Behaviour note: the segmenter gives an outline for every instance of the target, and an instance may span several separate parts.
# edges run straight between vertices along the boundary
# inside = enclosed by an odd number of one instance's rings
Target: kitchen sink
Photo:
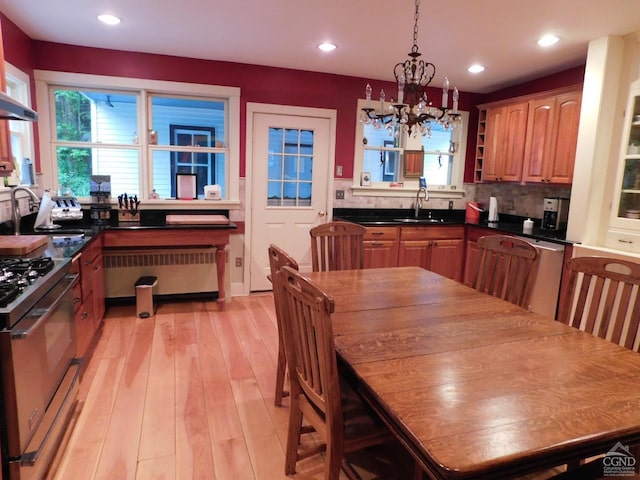
[[[395,218],[397,219],[393,219],[393,221],[402,223],[421,224],[442,223],[443,221],[442,219],[424,218]]]

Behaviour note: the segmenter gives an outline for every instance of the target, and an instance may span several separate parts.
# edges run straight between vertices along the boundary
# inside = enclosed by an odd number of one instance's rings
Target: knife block
[[[139,222],[140,220],[140,212],[137,212],[135,215],[130,212],[126,210],[119,210],[118,213],[118,221],[121,222]]]

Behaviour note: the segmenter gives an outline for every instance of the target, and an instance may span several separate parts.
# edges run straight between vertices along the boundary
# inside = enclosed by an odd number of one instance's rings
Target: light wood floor
[[[273,480],[282,479],[313,480],[322,478],[323,463],[319,457],[298,463],[298,473],[293,477],[286,477],[283,472],[288,414],[288,398],[280,409],[272,405],[277,347],[277,331],[272,295],[263,294],[244,297],[234,297],[222,313],[214,302],[192,302],[160,304],[156,316],[146,319],[135,318],[135,305],[111,308],[107,313],[102,334],[82,380],[79,404],[63,451],[56,460],[48,478],[58,480],[148,480],[180,480],[191,479],[222,480]]]

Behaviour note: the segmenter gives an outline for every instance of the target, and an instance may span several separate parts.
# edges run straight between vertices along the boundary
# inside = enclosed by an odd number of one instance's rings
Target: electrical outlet
[[[343,190],[336,190],[335,198],[339,200],[344,199],[345,197],[345,191]]]
[[[343,167],[340,165],[339,164],[336,168],[336,176],[338,177],[342,177],[343,173]]]
[[[454,202],[450,200],[448,206],[449,210],[452,210],[453,208],[453,206]]]
[[[235,266],[238,267],[242,267],[242,257],[235,257]]]

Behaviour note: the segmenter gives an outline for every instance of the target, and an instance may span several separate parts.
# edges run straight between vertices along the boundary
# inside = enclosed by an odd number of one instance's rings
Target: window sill
[[[391,187],[384,185],[374,185],[370,187],[366,187],[358,185],[352,185],[351,189],[353,196],[365,196],[388,197],[415,197],[417,189],[417,187]],[[465,195],[464,189],[450,186],[442,188],[428,188],[429,198],[448,198],[452,199],[463,198]]]

